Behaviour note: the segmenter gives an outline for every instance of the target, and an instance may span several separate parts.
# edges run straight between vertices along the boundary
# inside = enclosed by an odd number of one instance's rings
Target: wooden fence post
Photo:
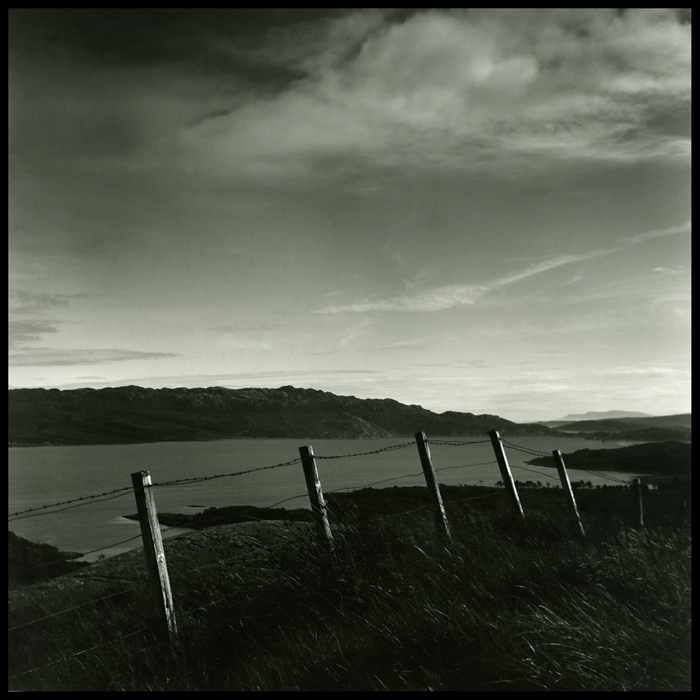
[[[511,499],[513,507],[524,521],[524,514],[507,459],[501,442],[499,432],[494,429],[488,431],[496,457],[505,487]]]
[[[448,539],[452,539],[443,503],[437,482],[425,434],[422,432],[416,432],[415,438],[426,482],[431,499],[434,503],[438,530],[444,534]]]
[[[632,485],[634,506],[635,522],[635,526],[638,528],[644,528],[643,515],[642,492],[642,484],[640,478],[635,478]]]
[[[566,498],[571,507],[580,532],[581,536],[585,538],[585,531],[577,506],[570,482],[560,450],[557,449],[552,452]]]
[[[174,607],[162,540],[152,488],[150,474],[147,470],[131,474],[136,501],[148,572],[154,598],[156,616],[160,625],[160,630],[168,640],[173,641],[177,634],[177,628]]]
[[[323,543],[332,546],[332,535],[327,515],[327,509],[323,494],[312,447],[310,446],[300,446],[299,450],[301,458],[314,521],[319,539]]]

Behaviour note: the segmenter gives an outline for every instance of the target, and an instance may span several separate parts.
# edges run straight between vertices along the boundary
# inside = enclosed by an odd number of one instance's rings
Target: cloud
[[[48,333],[57,333],[57,322],[46,320],[10,320],[8,324],[8,345],[10,349],[19,349],[25,346],[25,344],[35,342],[41,340],[41,335]]]
[[[388,345],[377,347],[371,347],[363,349],[362,352],[373,353],[377,352],[398,351],[409,351],[424,350],[430,346],[430,339],[417,339],[415,340],[411,340],[399,341]]]
[[[91,298],[86,294],[51,294],[30,292],[22,290],[10,290],[9,299],[8,345],[10,349],[21,349],[28,343],[33,343],[41,341],[44,334],[52,334],[58,332],[58,327],[63,322],[53,319],[22,318],[22,316],[32,316],[40,314],[48,310],[67,308],[74,300]]]
[[[231,333],[250,332],[269,331],[276,330],[283,326],[280,324],[270,324],[266,325],[262,324],[261,325],[245,326],[222,326],[210,327],[209,330],[226,334]]]
[[[683,265],[677,265],[672,268],[660,267],[656,267],[652,269],[652,273],[658,273],[666,275],[676,276],[685,272],[688,268]]]
[[[10,291],[9,297],[10,305],[9,312],[16,314],[23,314],[40,313],[49,309],[68,307],[73,300],[91,298],[86,294],[52,294],[38,293],[15,289]]]
[[[458,171],[516,178],[535,169],[559,168],[562,164],[619,163],[652,158],[688,162],[690,151],[690,25],[674,10],[485,10],[410,11],[216,10],[75,11],[11,13],[10,153],[19,159],[42,157],[43,168],[74,169],[71,181],[94,187],[94,173],[109,166],[115,182],[137,177],[154,185],[196,175],[200,185],[211,181],[229,188],[250,181],[299,187],[342,186],[363,193],[376,193],[392,175]]]
[[[564,255],[542,261],[481,285],[447,285],[416,293],[392,297],[385,299],[376,298],[346,305],[331,305],[318,310],[323,314],[381,312],[395,311],[410,312],[425,312],[440,311],[456,307],[476,304],[484,295],[533,276],[539,275],[562,266],[585,261],[623,251],[629,248],[660,237],[690,233],[691,227],[690,221],[685,224],[667,229],[651,231],[622,240],[614,247],[600,249],[577,255]]]
[[[147,352],[123,350],[101,350],[79,349],[73,350],[27,349],[21,352],[11,353],[9,359],[9,366],[63,366],[98,365],[136,360],[157,359],[168,357],[178,357],[173,353]]]
[[[271,348],[270,343],[248,339],[232,338],[228,338],[224,341],[224,345],[228,348],[239,350],[244,350],[257,349],[266,350]]]
[[[519,168],[565,160],[617,162],[652,158],[689,158],[689,119],[684,134],[664,133],[659,116],[686,110],[690,99],[690,29],[673,10],[636,10],[619,13],[614,10],[424,10],[398,23],[391,15],[356,13],[318,25],[279,30],[271,44],[256,48],[252,54],[273,61],[274,50],[280,45],[279,64],[302,71],[303,76],[278,93],[251,99],[237,109],[201,124],[181,136],[185,151],[205,158],[223,170],[265,179],[294,174],[302,177],[329,171],[342,175],[355,168],[397,168],[409,162],[413,168],[496,169],[500,174],[519,173]],[[304,33],[312,39],[307,43],[299,40]]]

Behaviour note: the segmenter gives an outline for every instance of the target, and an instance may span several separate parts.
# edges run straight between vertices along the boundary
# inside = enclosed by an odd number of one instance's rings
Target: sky
[[[496,414],[514,421],[552,420],[584,411],[628,410],[660,415],[690,412],[690,183],[691,11],[670,9],[283,10],[179,9],[9,9],[9,387],[303,387],[366,398],[391,398],[433,410]]]

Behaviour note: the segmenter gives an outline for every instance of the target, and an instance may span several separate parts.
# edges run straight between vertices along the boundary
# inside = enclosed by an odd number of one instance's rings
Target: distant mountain
[[[640,417],[650,417],[650,414],[641,413],[641,412],[626,411],[612,410],[613,411],[599,412],[592,411],[581,414],[571,414],[564,417],[561,421],[597,420],[598,419],[617,418]]]
[[[616,432],[654,428],[662,428],[666,429],[677,428],[691,429],[691,413],[665,416],[618,418],[577,421],[558,424],[557,428],[564,431],[607,431]]]
[[[477,415],[450,411],[438,414],[416,405],[405,405],[391,399],[361,399],[310,389],[302,389],[286,386],[276,389],[228,389],[219,387],[199,388],[156,389],[128,386],[115,388],[66,390],[50,389],[15,389],[8,392],[9,420],[8,440],[10,445],[120,444],[145,442],[209,440],[246,437],[368,438],[411,436],[416,432],[423,431],[429,436],[484,436],[489,429],[497,429],[504,435],[557,435],[554,431],[540,424],[518,424],[494,415]]]
[[[617,418],[567,422],[557,421],[542,423],[549,427],[566,433],[570,435],[575,434],[588,439],[603,440],[625,440],[646,442],[667,441],[673,441],[690,442],[692,438],[692,414],[676,414],[678,415]]]

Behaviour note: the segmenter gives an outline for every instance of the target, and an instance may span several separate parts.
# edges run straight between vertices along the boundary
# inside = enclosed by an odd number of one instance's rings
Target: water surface
[[[12,520],[7,528],[32,541],[49,543],[65,551],[87,552],[104,546],[109,548],[85,557],[90,561],[101,555],[110,556],[141,545],[140,538],[121,544],[116,544],[140,533],[138,523],[122,517],[136,511],[130,475],[138,470],[151,472],[156,503],[159,512],[193,513],[204,508],[230,505],[279,506],[289,508],[309,508],[301,463],[235,476],[179,485],[159,486],[165,482],[194,477],[205,477],[272,466],[298,458],[300,445],[311,444],[317,457],[365,453],[407,443],[402,449],[336,459],[318,459],[318,470],[324,492],[373,486],[377,488],[408,485],[425,485],[417,449],[411,438],[390,438],[371,440],[312,440],[302,439],[241,439],[204,442],[174,442],[122,445],[9,448],[9,514],[126,487],[126,491],[76,507],[61,506],[67,510]],[[492,486],[501,479],[489,438],[432,438],[468,444],[455,445],[429,444],[439,483]],[[506,440],[522,448],[550,454],[554,448],[566,453],[581,449],[610,449],[633,443],[609,441],[603,442],[575,438],[519,437]],[[505,446],[515,480],[559,484],[556,470],[524,464],[535,456]],[[571,481],[590,481],[593,485],[618,483],[584,471],[568,470]],[[616,479],[628,479],[635,475],[600,472]],[[183,532],[163,528],[164,537]]]

